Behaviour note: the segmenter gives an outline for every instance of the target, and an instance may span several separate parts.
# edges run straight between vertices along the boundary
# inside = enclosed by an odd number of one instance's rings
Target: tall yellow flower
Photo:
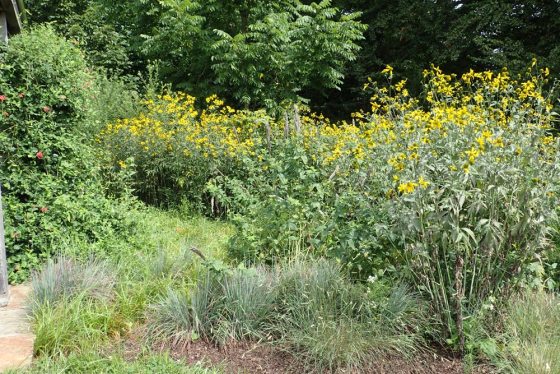
[[[418,184],[414,182],[408,181],[410,182],[402,183],[398,186],[398,191],[404,194],[406,194],[411,193],[415,191],[416,187],[418,187]]]

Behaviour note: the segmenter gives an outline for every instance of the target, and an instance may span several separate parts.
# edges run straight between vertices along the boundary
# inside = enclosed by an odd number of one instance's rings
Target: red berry
[[[43,109],[43,110],[45,113],[49,113],[51,110],[52,109],[48,106],[44,106]]]
[[[48,207],[41,207],[40,210],[41,213],[45,213],[48,212]]]
[[[39,150],[36,154],[37,159],[42,160],[43,158],[44,157],[42,152],[40,151]]]
[[[0,95],[0,102],[4,102],[6,100],[6,96],[4,95]]]

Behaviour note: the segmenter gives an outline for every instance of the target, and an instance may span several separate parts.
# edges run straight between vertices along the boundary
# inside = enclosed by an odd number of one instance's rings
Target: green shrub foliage
[[[37,27],[13,38],[0,55],[0,181],[2,185],[5,211],[6,245],[11,281],[21,281],[29,275],[29,270],[38,263],[39,259],[50,255],[65,241],[80,240],[90,242],[100,241],[122,223],[114,203],[105,197],[104,190],[99,177],[98,156],[91,145],[90,124],[94,114],[92,104],[96,98],[95,78],[88,68],[80,51],[48,27]]]

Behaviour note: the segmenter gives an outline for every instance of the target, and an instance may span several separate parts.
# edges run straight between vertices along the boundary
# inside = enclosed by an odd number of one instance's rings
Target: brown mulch
[[[198,363],[206,367],[214,367],[222,370],[226,373],[274,374],[293,373],[301,374],[310,372],[294,357],[288,353],[270,345],[247,342],[230,344],[225,347],[219,347],[214,344],[201,340],[182,346],[165,345],[161,344],[152,347],[155,351],[168,352],[175,360],[185,362],[192,365]],[[356,369],[339,370],[339,373],[360,374],[463,374],[465,369],[460,359],[447,357],[443,354],[432,352],[418,353],[413,359],[407,359],[400,357],[390,357],[380,360],[376,360],[369,365]],[[141,354],[145,341],[143,337],[145,331],[138,330],[129,332],[123,340],[125,351],[125,357],[129,360],[133,360]],[[491,367],[479,366],[468,371],[473,374],[491,374],[496,372]]]
[[[219,347],[214,344],[200,340],[184,346],[159,345],[152,348],[157,351],[168,351],[175,360],[185,362],[189,364],[201,364],[202,366],[218,368],[229,374],[247,373],[254,374],[293,374],[310,373],[301,363],[288,353],[270,345],[254,343],[240,343],[230,344],[225,347]],[[366,367],[355,369],[340,370],[339,373],[359,374],[463,374],[465,370],[460,359],[448,358],[436,353],[426,353],[417,354],[413,359],[407,359],[400,357],[393,357],[377,360]],[[131,360],[138,356],[142,350],[142,340],[139,335],[130,334],[124,342],[126,357]],[[490,374],[494,372],[490,367],[479,366],[469,372],[473,374]]]
[[[292,373],[296,374],[309,372],[289,354],[276,348],[264,345],[252,344],[235,344],[221,349],[210,343],[204,342],[194,342],[187,347],[171,349],[171,356],[178,360],[184,360],[190,364],[198,363],[223,369],[225,373],[250,373],[261,374]],[[340,373],[389,374],[461,374],[465,372],[461,360],[444,358],[436,354],[430,354],[426,353],[409,360],[397,357],[378,360],[364,368],[341,370]],[[478,368],[472,372],[479,374],[492,373],[483,368]]]
[[[287,353],[263,345],[247,343],[243,344],[233,344],[224,348],[220,348],[213,344],[208,342],[198,341],[184,348],[178,347],[172,350],[171,354],[173,358],[184,360],[190,364],[199,363],[209,367],[217,367],[221,369],[226,373],[254,373],[263,374],[286,373],[304,373],[303,368],[299,367],[293,358]]]

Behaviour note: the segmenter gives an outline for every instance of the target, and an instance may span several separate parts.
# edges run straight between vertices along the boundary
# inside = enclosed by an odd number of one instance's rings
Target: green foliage
[[[111,331],[113,322],[109,307],[94,300],[78,297],[63,301],[57,304],[44,304],[36,310],[33,316],[33,331],[35,335],[34,351],[36,355],[56,356],[73,352],[80,352],[99,348],[108,341],[108,336]]]
[[[111,297],[115,295],[115,274],[106,262],[91,260],[84,263],[65,257],[59,257],[53,260],[49,260],[38,273],[34,274],[32,281],[32,293],[29,300],[31,317],[36,338],[34,346],[35,354],[49,356],[63,354],[97,348],[106,341],[109,333],[118,331],[121,326],[115,321],[112,307],[109,302]]]
[[[361,89],[369,76],[379,83],[385,79],[377,73],[386,65],[392,65],[399,73],[398,77],[408,79],[413,94],[422,91],[422,77],[420,72],[434,64],[449,72],[460,75],[472,69],[500,71],[505,65],[515,74],[522,73],[534,56],[545,66],[550,66],[553,77],[558,77],[560,73],[560,23],[556,15],[560,10],[560,4],[555,0],[505,1],[483,0],[432,1],[388,0],[334,0],[334,5],[339,8],[362,12],[361,20],[368,28],[359,44],[361,48],[356,61],[347,65],[344,71],[345,79],[341,91],[332,90],[326,98],[318,92],[306,91],[302,96],[311,98],[315,108],[332,118],[344,118],[351,113],[369,106],[369,97]]]
[[[300,100],[300,93],[304,88],[312,86],[319,88],[337,88],[341,85],[343,77],[342,70],[346,62],[354,60],[359,48],[355,42],[361,38],[364,27],[357,21],[358,13],[342,14],[332,6],[329,0],[305,5],[297,1],[280,6],[260,19],[256,19],[237,34],[231,34],[221,30],[217,31],[219,38],[213,45],[212,66],[216,73],[217,81],[233,92],[234,97],[241,103],[248,106],[266,107],[272,109],[286,101],[292,103]]]
[[[428,155],[420,162],[406,172],[408,181],[422,176],[437,183],[437,188],[430,188],[398,200],[392,213],[399,224],[397,231],[405,245],[405,255],[416,284],[428,295],[452,342],[462,347],[462,321],[465,316],[475,312],[491,297],[507,296],[517,284],[520,278],[536,266],[542,266],[539,260],[550,246],[548,239],[555,219],[556,193],[560,175],[557,165],[558,150],[555,144],[551,147],[551,161],[543,162],[543,146],[534,139],[547,137],[548,127],[537,128],[530,123],[541,123],[539,119],[545,109],[536,103],[534,109],[513,108],[507,130],[501,135],[505,144],[519,144],[515,147],[485,148],[482,160],[463,174],[454,174],[450,171],[447,158],[454,154],[451,150],[464,144],[472,144],[465,128],[447,131],[445,138],[431,144],[433,158]],[[488,106],[496,105],[492,100]]]
[[[140,0],[117,4],[103,0],[89,2],[69,0],[60,0],[61,12],[49,12],[46,7],[49,2],[34,0],[29,5],[35,22],[53,21],[57,28],[70,38],[76,39],[87,51],[88,60],[98,66],[102,66],[115,73],[138,71],[143,72],[148,60],[160,60],[162,77],[176,87],[203,96],[218,93],[229,99],[253,108],[265,106],[276,109],[279,102],[298,100],[302,89],[312,86],[320,88],[338,88],[342,82],[342,69],[350,61],[354,60],[358,50],[357,42],[365,28],[356,20],[359,13],[342,11],[332,6],[329,0],[307,5],[299,1],[284,0],[271,4],[265,1],[232,2],[190,0],[149,2]]]
[[[272,153],[264,152],[261,163],[252,158],[243,158],[242,179],[234,175],[212,178],[207,188],[217,202],[232,212],[230,216],[237,229],[229,244],[229,254],[240,261],[255,262],[275,262],[302,253],[335,258],[342,262],[352,272],[353,277],[363,279],[375,273],[379,274],[392,269],[400,260],[391,243],[393,236],[388,228],[390,223],[381,187],[375,183],[375,176],[370,174],[370,184],[362,183],[369,175],[356,170],[346,178],[340,178],[336,174],[348,175],[350,165],[343,165],[336,171],[322,167],[304,147],[298,138],[289,140],[278,140]]]
[[[39,259],[53,254],[60,243],[65,240],[97,242],[108,236],[125,233],[129,225],[123,216],[124,208],[129,203],[110,200],[105,197],[99,173],[98,155],[91,145],[90,132],[93,128],[92,102],[95,98],[95,82],[79,50],[48,27],[38,27],[12,38],[8,48],[1,54],[0,91],[3,98],[0,103],[0,175],[4,196],[6,227],[6,243],[11,281],[21,281],[27,278],[30,269],[37,265]]]
[[[124,363],[120,362],[122,355],[114,338],[123,337],[144,324],[148,306],[159,300],[170,287],[191,287],[199,276],[202,266],[192,260],[189,248],[194,247],[201,248],[211,259],[221,257],[230,232],[229,225],[218,222],[211,222],[199,217],[184,219],[185,212],[166,212],[149,209],[132,213],[139,224],[130,240],[112,245],[120,250],[104,254],[104,259],[76,259],[68,255],[49,261],[33,277],[29,306],[31,321],[36,337],[37,371],[69,366],[79,372],[96,366],[119,369]],[[148,356],[129,366],[142,371],[145,364],[150,367],[150,360]],[[74,251],[83,256],[84,248],[63,250],[68,254]],[[108,358],[104,353],[109,345],[113,354]],[[176,322],[179,315],[174,314],[171,318]],[[98,357],[98,361],[92,362],[90,357]],[[186,370],[182,364],[176,366]],[[121,237],[112,240],[122,241]],[[129,370],[127,366],[122,369]]]
[[[141,103],[140,94],[133,83],[129,79],[115,77],[109,78],[102,72],[95,75],[95,99],[91,104],[90,120],[93,128],[92,134],[97,135],[101,129],[108,123],[124,118],[132,117],[138,114],[141,110]]]
[[[112,74],[121,74],[127,72],[131,66],[128,35],[127,31],[120,32],[109,21],[104,5],[99,1],[75,0],[58,0],[54,1],[36,0],[26,0],[26,4],[29,14],[29,21],[31,25],[48,23],[59,33],[63,35],[84,51],[86,59],[92,66],[104,68]]]
[[[278,106],[270,99],[279,101],[301,97],[310,99],[314,108],[334,118],[345,118],[352,112],[369,107],[369,97],[360,89],[369,76],[378,81],[385,80],[377,72],[387,64],[394,66],[411,84],[411,91],[418,93],[422,88],[421,72],[433,63],[450,72],[461,74],[470,70],[498,70],[505,66],[515,73],[521,73],[533,57],[550,67],[554,77],[560,73],[560,24],[556,15],[560,10],[558,2],[553,0],[508,1],[480,0],[433,1],[387,0],[278,1],[246,0],[227,1],[209,0],[152,1],[138,0],[116,3],[106,0],[27,0],[30,24],[50,23],[61,33],[84,48],[88,61],[113,73],[134,76],[145,71],[149,60],[161,60],[162,77],[177,88],[202,96],[217,93],[233,102]],[[353,18],[359,14],[359,23]]]

